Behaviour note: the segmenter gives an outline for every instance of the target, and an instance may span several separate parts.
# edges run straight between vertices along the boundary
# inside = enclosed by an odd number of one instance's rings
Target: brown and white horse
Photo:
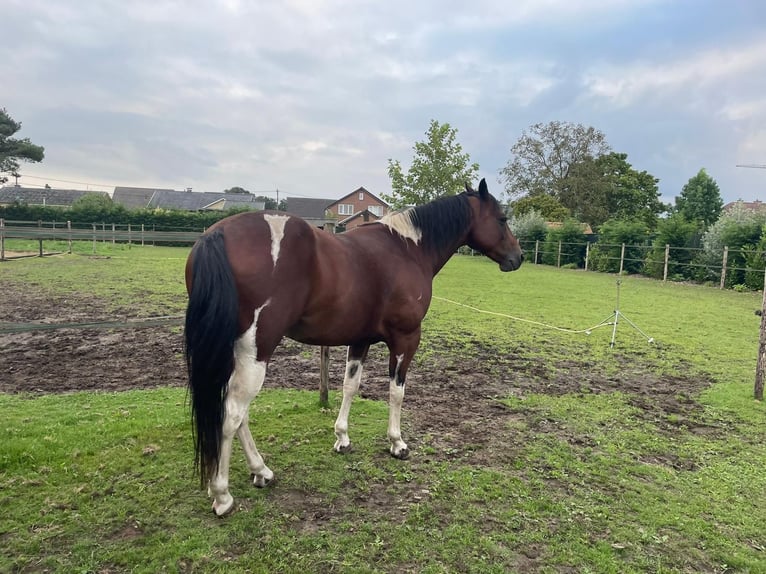
[[[211,227],[195,244],[186,264],[186,283],[189,296],[185,327],[185,344],[195,441],[195,460],[203,484],[207,482],[215,513],[220,516],[232,510],[233,499],[227,486],[233,435],[240,439],[256,487],[266,486],[274,477],[257,450],[248,425],[248,406],[262,387],[271,356],[283,336],[311,345],[348,346],[342,403],[335,424],[335,452],[349,451],[348,418],[352,399],[358,390],[369,345],[384,341],[389,349],[390,398],[388,431],[391,455],[404,460],[410,454],[399,429],[407,370],[419,344],[422,323],[432,296],[432,280],[460,245],[467,245],[497,262],[503,272],[518,269],[524,257],[508,226],[505,214],[482,180],[477,193],[466,185],[466,192],[391,214],[376,222],[336,235],[319,231],[298,217],[278,212],[249,212],[228,217]]]

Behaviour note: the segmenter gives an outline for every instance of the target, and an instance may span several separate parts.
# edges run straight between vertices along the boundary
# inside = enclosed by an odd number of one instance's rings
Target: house
[[[337,218],[338,225],[343,225],[348,230],[367,222],[372,221],[376,221],[380,219],[389,212],[389,208],[388,204],[367,190],[363,186],[337,200],[330,204],[326,209]]]
[[[129,209],[171,209],[189,211],[218,211],[242,207],[254,210],[263,210],[266,202],[256,199],[252,194],[243,194],[208,192],[180,191],[169,189],[126,187],[115,187],[113,201]]]
[[[302,198],[288,197],[286,201],[287,205],[286,211],[302,218],[313,225],[323,228],[328,222],[348,230],[364,223],[377,221],[387,214],[390,206],[363,187],[361,187],[337,200],[316,198]]]
[[[722,209],[723,212],[729,212],[737,206],[741,206],[743,209],[754,212],[766,212],[766,203],[761,202],[760,200],[756,200],[752,202],[746,202],[739,200],[734,202],[730,202],[724,205]]]
[[[588,235],[594,235],[591,226],[587,223],[579,223],[582,230],[583,234]],[[545,223],[548,229],[560,228],[563,226],[563,222],[546,221]]]
[[[23,187],[19,185],[13,185],[0,188],[0,205],[10,205],[16,203],[31,205],[66,208],[70,208],[74,202],[84,195],[96,193],[108,197],[109,193],[98,191],[98,192],[79,190],[44,188],[33,188]]]
[[[286,212],[299,217],[305,220],[312,225],[322,228],[328,223],[336,223],[336,218],[328,213],[328,207],[335,202],[331,199],[287,197],[286,202]]]

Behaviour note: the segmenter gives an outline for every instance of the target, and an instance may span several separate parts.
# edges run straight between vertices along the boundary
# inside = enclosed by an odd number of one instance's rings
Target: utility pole
[[[766,271],[764,277],[764,286],[760,325],[759,348],[755,379],[754,392],[754,398],[760,401],[764,401],[764,371],[766,371]],[[762,169],[766,169],[766,164],[739,164],[735,167]]]

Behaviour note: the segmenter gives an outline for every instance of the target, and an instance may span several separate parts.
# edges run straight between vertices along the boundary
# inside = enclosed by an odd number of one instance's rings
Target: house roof
[[[739,200],[734,202],[730,202],[723,206],[723,211],[728,211],[737,205],[742,205],[742,207],[751,211],[762,211],[766,210],[766,204],[759,200],[756,200],[752,202],[746,202]]]
[[[216,208],[225,209],[230,209],[234,207],[246,207],[257,210],[264,210],[265,202],[261,200],[256,200],[255,196],[248,194],[244,194],[209,192],[200,192],[165,190],[157,190],[148,201],[146,207],[155,208],[175,209],[191,211],[197,211]]]
[[[587,235],[592,235],[593,233],[591,226],[587,223],[580,223],[583,233]],[[563,226],[563,223],[561,222],[546,221],[547,228],[559,228]]]
[[[257,210],[263,210],[266,203],[250,194],[180,191],[170,189],[127,187],[116,187],[113,196],[113,200],[129,209],[154,208],[174,209],[190,211],[198,211],[208,209],[230,209],[234,207],[243,206]]]
[[[368,209],[364,209],[352,215],[337,222],[337,225],[345,225],[354,220],[358,218],[363,217],[365,222],[372,221],[377,221],[383,218],[373,213]]]
[[[355,190],[345,195],[339,199],[332,201],[328,207],[330,207],[338,203],[341,203],[348,198],[353,196],[358,193],[362,192],[370,196],[376,200],[382,205],[389,207],[387,203],[365,188],[364,187],[360,187]]]
[[[159,191],[175,191],[170,189],[131,187],[117,186],[114,190],[112,198],[114,202],[124,206],[129,209],[135,209],[144,208],[148,206],[151,199],[154,194]]]
[[[98,191],[98,192],[79,190],[44,188],[30,188],[14,185],[0,188],[0,204],[9,204],[17,202],[29,205],[41,205],[59,207],[70,207],[78,199],[84,195],[91,193],[97,193],[108,197],[109,193]]]
[[[337,202],[331,199],[311,198],[304,198],[288,197],[286,200],[286,211],[304,219],[326,220],[325,213],[329,206]]]

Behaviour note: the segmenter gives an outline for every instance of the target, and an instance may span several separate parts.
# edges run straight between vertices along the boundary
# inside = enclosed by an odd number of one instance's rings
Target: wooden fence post
[[[562,243],[563,242],[559,241],[558,244],[557,267],[560,267],[561,254],[562,248]]]
[[[97,227],[95,223],[92,224],[93,234],[93,242],[92,251],[94,255],[96,252],[97,232]]]
[[[128,223],[127,232],[128,230],[128,248],[131,249],[132,244],[132,240],[131,225],[132,224]]]
[[[5,220],[2,218],[0,218],[0,261],[5,261]]]
[[[143,223],[141,225],[141,246],[143,247],[145,244],[144,237],[145,227]]]
[[[116,243],[115,232],[115,223],[112,223],[112,243],[113,245]]]
[[[590,242],[586,242],[586,250],[585,257],[584,270],[586,271],[588,270],[589,258],[589,252]]]
[[[538,240],[536,240],[535,245],[535,256],[534,263],[536,264],[538,263],[538,259],[539,245],[540,241]]]
[[[619,270],[618,274],[622,276],[624,265],[625,245],[625,243],[622,243],[621,248],[621,252]]]
[[[42,235],[39,239],[39,257],[43,257],[43,242]],[[42,221],[38,219],[38,228],[42,229]]]
[[[763,294],[760,327],[759,348],[755,378],[754,393],[754,398],[760,401],[764,401],[764,371],[766,368],[766,271],[765,269],[764,278]]]
[[[102,242],[105,243],[106,243],[106,227],[104,222],[102,222]]]
[[[726,272],[728,256],[728,246],[725,246],[723,251],[722,270],[720,284],[720,289],[725,289]]]
[[[72,232],[71,221],[67,219],[67,225],[68,247],[68,254],[72,254]]]
[[[665,249],[664,266],[663,277],[663,281],[667,280],[668,271],[669,257],[669,253],[670,245],[666,243]]]

